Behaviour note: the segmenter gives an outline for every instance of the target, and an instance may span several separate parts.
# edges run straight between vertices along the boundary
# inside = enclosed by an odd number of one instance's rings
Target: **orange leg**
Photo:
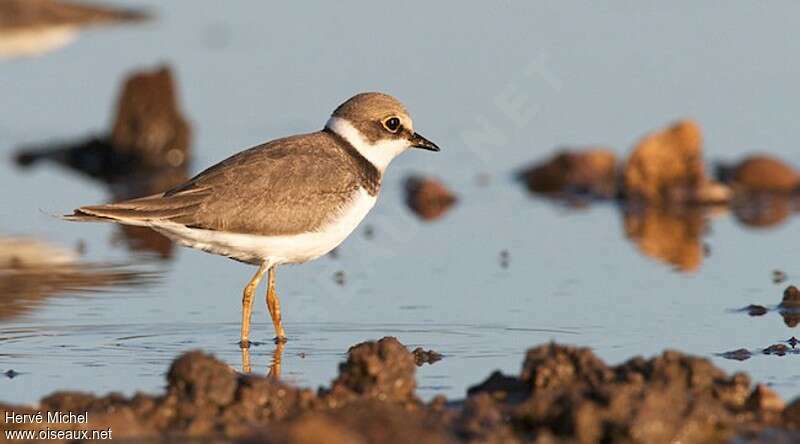
[[[282,326],[280,304],[278,297],[275,291],[275,272],[276,266],[271,266],[268,271],[268,286],[266,300],[267,305],[274,327],[276,336],[274,340],[277,343],[286,342],[286,337],[285,332]]]
[[[249,348],[250,344],[249,337],[250,324],[254,291],[258,285],[266,271],[266,264],[261,264],[256,273],[244,289],[242,303],[243,307],[241,329],[241,339],[239,344],[241,348]]]

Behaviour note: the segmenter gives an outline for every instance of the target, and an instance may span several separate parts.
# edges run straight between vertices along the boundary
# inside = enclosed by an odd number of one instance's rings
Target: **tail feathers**
[[[117,203],[80,207],[70,214],[61,217],[66,220],[84,222],[113,222],[130,225],[146,226],[158,221],[169,221],[190,216],[202,204],[202,196],[196,194],[178,195],[165,197],[162,193],[137,199]]]

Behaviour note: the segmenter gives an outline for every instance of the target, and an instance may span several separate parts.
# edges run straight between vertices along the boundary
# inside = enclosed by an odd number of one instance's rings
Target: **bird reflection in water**
[[[272,358],[267,372],[267,376],[272,378],[279,379],[281,375],[281,369],[282,357],[284,350],[285,342],[276,342]],[[250,348],[241,348],[242,370],[243,373],[248,374],[252,372],[252,369],[250,355]]]

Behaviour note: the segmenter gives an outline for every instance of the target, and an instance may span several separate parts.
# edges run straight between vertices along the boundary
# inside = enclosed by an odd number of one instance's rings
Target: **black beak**
[[[427,150],[437,152],[441,149],[434,143],[424,137],[418,133],[415,132],[410,139],[411,146],[415,148],[419,148]]]

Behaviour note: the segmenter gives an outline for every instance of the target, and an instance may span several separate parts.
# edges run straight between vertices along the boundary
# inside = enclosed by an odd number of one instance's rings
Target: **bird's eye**
[[[383,126],[389,131],[393,133],[396,133],[399,129],[401,125],[400,120],[399,118],[395,117],[389,117],[382,122]]]

